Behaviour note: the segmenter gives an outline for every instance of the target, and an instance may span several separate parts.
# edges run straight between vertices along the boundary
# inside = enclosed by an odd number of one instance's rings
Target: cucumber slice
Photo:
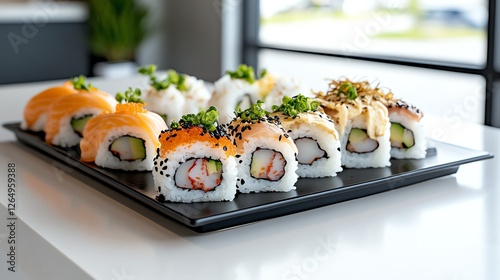
[[[366,130],[355,128],[353,128],[350,133],[348,140],[349,142],[354,143],[361,142],[365,140],[368,136],[366,132]]]
[[[95,116],[91,114],[89,115],[84,115],[83,117],[77,118],[72,118],[71,123],[71,125],[75,133],[82,137],[83,135],[83,131],[86,124],[90,119],[94,117]]]
[[[378,148],[380,144],[376,140],[369,138],[365,129],[352,128],[348,138],[348,141],[346,146],[346,150],[350,152],[362,154],[363,153],[367,153],[372,152]]]
[[[210,174],[217,173],[221,171],[222,169],[222,163],[218,160],[208,159],[207,164],[207,169],[209,173]]]
[[[146,158],[146,154],[145,141],[139,138],[127,135],[128,136],[123,136],[118,138],[113,141],[109,147],[109,151],[116,157],[123,161],[130,161],[143,160]]]
[[[405,148],[405,149],[413,147],[415,143],[414,142],[414,136],[412,131],[406,128],[400,124],[398,123],[391,123],[391,133],[390,138],[391,146],[395,148]]]

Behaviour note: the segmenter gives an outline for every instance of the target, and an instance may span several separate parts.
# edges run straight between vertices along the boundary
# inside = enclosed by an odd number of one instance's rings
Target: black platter
[[[140,172],[120,171],[98,167],[92,163],[84,163],[79,160],[79,151],[75,149],[68,149],[47,145],[43,139],[43,133],[36,133],[20,130],[20,123],[10,123],[2,125],[7,129],[13,131],[19,141],[57,159],[92,178],[103,183],[111,189],[120,192],[129,198],[164,216],[175,220],[197,232],[207,232],[290,214],[395,189],[431,179],[456,173],[460,165],[494,157],[490,153],[473,150],[441,142],[435,142],[435,148],[429,149],[425,159],[413,160],[391,160],[391,167],[362,169],[346,169],[339,173],[336,177],[315,179],[299,179],[296,185],[296,190],[285,193],[277,193],[237,194],[235,200],[230,202],[180,203],[160,202],[156,199],[157,193],[154,186],[151,172]]]

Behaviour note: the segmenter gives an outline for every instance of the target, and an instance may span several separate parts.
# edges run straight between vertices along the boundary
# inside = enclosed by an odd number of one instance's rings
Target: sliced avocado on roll
[[[346,149],[347,151],[355,153],[367,153],[372,152],[377,149],[379,145],[378,141],[370,138],[367,133],[365,129],[356,128],[352,128],[348,138]]]
[[[390,138],[391,146],[397,148],[403,148],[407,149],[413,147],[415,143],[414,138],[413,132],[405,127],[398,123],[391,123],[391,133]]]
[[[144,160],[146,157],[146,153],[145,142],[143,139],[127,135],[118,138],[113,141],[109,146],[109,150],[114,156],[123,161],[127,161]]]
[[[90,119],[94,117],[94,115],[90,114],[88,115],[84,115],[83,117],[77,118],[72,118],[71,123],[71,125],[75,133],[82,137],[83,135],[83,131],[86,124]]]

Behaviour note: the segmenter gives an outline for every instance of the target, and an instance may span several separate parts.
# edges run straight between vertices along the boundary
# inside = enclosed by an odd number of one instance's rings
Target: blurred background
[[[217,80],[224,72],[244,63],[279,74],[300,78],[317,91],[326,89],[326,79],[344,76],[353,79],[368,79],[392,90],[398,95],[420,106],[428,113],[442,116],[449,120],[451,127],[459,121],[471,121],[500,127],[500,100],[495,92],[499,78],[500,62],[496,45],[496,1],[492,0],[191,0],[136,0],[26,1],[0,0],[0,85],[60,79],[82,74],[90,77],[102,76],[114,79],[135,75],[136,66],[154,63],[161,69],[173,69],[196,76],[210,82]]]

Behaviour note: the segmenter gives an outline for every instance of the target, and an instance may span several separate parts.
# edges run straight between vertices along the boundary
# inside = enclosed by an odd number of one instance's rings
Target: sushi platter
[[[197,232],[208,232],[237,226],[266,219],[278,217],[358,198],[411,185],[423,181],[456,173],[460,165],[494,157],[490,153],[473,150],[441,142],[434,142],[435,146],[427,150],[426,158],[419,159],[391,159],[390,167],[355,169],[345,168],[334,177],[318,178],[300,178],[295,184],[296,189],[286,192],[237,193],[233,201],[221,202],[204,202],[188,203],[168,202],[157,200],[158,193],[154,186],[152,173],[145,171],[124,171],[100,167],[91,162],[81,161],[79,147],[64,148],[47,144],[44,133],[22,130],[20,123],[9,123],[2,126],[14,133],[19,141],[40,153],[48,155],[66,164],[107,187],[124,195],[130,199],[129,207],[142,205]]]

